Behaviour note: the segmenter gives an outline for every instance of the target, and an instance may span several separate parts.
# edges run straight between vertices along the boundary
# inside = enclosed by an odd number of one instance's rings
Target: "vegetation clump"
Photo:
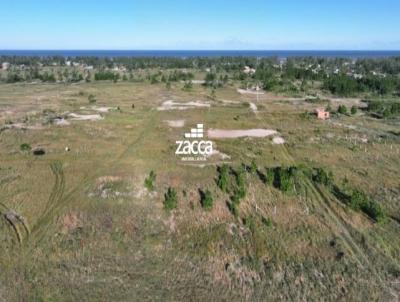
[[[89,104],[90,102],[91,104],[96,102],[97,101],[95,96],[92,94],[91,93],[88,97]]]
[[[378,115],[379,116],[385,118],[389,118],[393,117],[400,116],[400,102],[390,101],[367,101],[368,106],[366,109],[369,113]]]
[[[118,73],[114,73],[109,71],[98,71],[100,72],[96,72],[94,77],[95,81],[100,81],[111,80],[115,82],[120,78],[118,77],[120,77]]]
[[[384,220],[385,216],[384,212],[379,204],[369,199],[368,198],[364,192],[358,190],[354,190],[350,196],[349,200],[349,204],[351,208],[357,211],[361,211],[363,212],[375,221],[380,222]]]
[[[332,172],[327,172],[325,169],[321,168],[315,168],[314,170],[313,168],[312,180],[317,183],[324,185],[328,187],[331,187],[333,183],[333,176]]]
[[[144,184],[146,188],[150,191],[154,191],[155,187],[155,183],[154,185],[156,179],[156,175],[154,171],[151,171],[148,177],[146,178],[145,179]]]
[[[337,112],[344,115],[347,114],[347,107],[344,105],[339,105]]]
[[[171,210],[176,208],[177,206],[177,193],[175,189],[171,187],[170,186],[164,196],[164,208],[167,210]]]
[[[224,164],[222,166],[218,167],[218,171],[219,175],[217,181],[217,185],[222,191],[227,192],[228,188],[229,170],[229,169],[228,165]]]
[[[31,148],[30,144],[26,143],[24,143],[20,145],[20,150],[23,151],[30,151],[31,149]]]
[[[207,210],[211,210],[213,206],[213,198],[211,192],[208,190],[204,191],[200,190],[200,198],[201,196],[200,202],[203,209]]]

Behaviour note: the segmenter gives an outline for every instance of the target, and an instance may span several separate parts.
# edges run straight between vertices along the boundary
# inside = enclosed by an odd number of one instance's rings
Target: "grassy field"
[[[173,84],[170,90],[162,84],[97,82],[74,84],[0,84],[0,246],[0,301],[39,301],[186,300],[203,301],[226,300],[398,300],[400,295],[400,143],[398,119],[375,119],[360,111],[354,116],[344,115],[323,122],[306,114],[321,105],[269,93],[258,96],[238,93],[235,84],[218,89],[213,99],[210,90],[198,85],[187,91],[182,90],[182,84]],[[228,207],[231,192],[223,192],[216,184],[217,170],[224,162],[234,169],[253,163],[261,173],[265,168],[294,166],[321,167],[332,172],[335,185],[339,186],[346,180],[347,186],[361,190],[382,207],[386,219],[378,224],[363,212],[353,210],[326,187],[307,179],[302,180],[293,194],[287,194],[263,182],[257,173],[245,172],[246,194],[238,207],[238,215],[233,215]],[[175,154],[175,141],[198,123],[204,123],[206,129],[249,129],[258,128],[276,130],[286,143],[273,145],[272,138],[214,139],[214,148],[230,157],[214,156],[201,165],[182,162]],[[211,106],[184,110],[156,110],[167,100],[178,102],[197,101]],[[171,211],[164,210],[164,194],[170,186],[176,189],[178,200],[177,208]],[[214,203],[212,210],[203,210],[198,189],[211,191]],[[69,113],[102,115],[100,120],[78,121],[67,117]],[[156,174],[154,191],[147,190],[144,183],[151,170]],[[358,104],[357,99],[333,99],[331,106]],[[21,144],[46,150],[43,156],[34,156],[29,148],[21,151]],[[185,120],[184,127],[170,127],[167,121]],[[55,117],[65,117],[66,125],[54,124]],[[119,108],[108,112],[97,112],[102,107]],[[88,95],[94,95],[97,102],[89,104]],[[236,181],[231,172],[228,183]],[[251,110],[250,102],[258,108]]]

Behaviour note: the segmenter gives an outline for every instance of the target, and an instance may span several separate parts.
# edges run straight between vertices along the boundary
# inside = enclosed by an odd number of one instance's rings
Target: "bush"
[[[107,71],[102,71],[95,73],[95,77],[94,77],[96,81],[108,80],[117,81],[119,78],[119,74],[114,74],[113,72]]]
[[[274,169],[274,186],[284,192],[288,192],[289,193],[294,191],[294,180],[292,176],[293,168],[283,169],[280,167],[278,167]]]
[[[244,198],[246,196],[247,192],[245,179],[246,177],[246,172],[243,166],[241,166],[235,171],[237,188],[236,193],[240,199]]]
[[[95,96],[92,94],[91,93],[88,97],[89,104],[90,103],[95,103],[97,101]]]
[[[164,208],[167,210],[171,210],[176,208],[177,206],[177,193],[175,189],[171,187],[170,186],[164,196],[165,197],[164,204]]]
[[[183,90],[188,91],[192,89],[193,87],[192,81],[188,81],[184,83]]]
[[[256,173],[258,168],[257,167],[256,161],[253,159],[250,166],[250,171],[253,175],[254,174]]]
[[[361,210],[375,221],[380,222],[384,220],[385,218],[385,214],[383,210],[378,203],[377,203],[373,201],[368,201],[362,205]]]
[[[357,113],[357,107],[356,106],[352,106],[351,109],[351,114],[354,115]]]
[[[350,198],[350,207],[356,211],[361,210],[362,204],[364,204],[367,200],[367,196],[363,192],[356,190],[354,190],[351,195]]]
[[[369,200],[365,193],[362,192],[358,190],[354,190],[351,195],[350,198],[350,207],[357,211],[361,211],[368,215],[369,217],[378,222],[383,221],[385,217],[384,211],[383,210],[380,206],[380,205],[373,201]]]
[[[332,172],[328,172],[326,171],[322,168],[316,168],[313,170],[312,179],[313,181],[317,183],[322,184],[326,186],[331,186],[333,182],[333,176]]]
[[[339,105],[338,110],[337,109],[338,113],[343,114],[347,114],[347,107],[344,105]]]
[[[31,148],[30,144],[26,143],[24,143],[20,145],[20,150],[23,151],[30,151],[31,149]]]
[[[228,188],[229,169],[227,165],[225,164],[222,165],[222,166],[218,168],[219,176],[217,181],[217,185],[222,191],[227,192]]]
[[[266,181],[269,185],[273,185],[274,183],[275,176],[274,171],[273,169],[268,169],[267,167],[266,172]]]
[[[201,200],[200,200],[202,207],[206,210],[211,210],[213,206],[213,200],[211,192],[209,190],[205,191],[206,192],[200,190],[200,194]]]
[[[227,205],[229,210],[234,217],[238,217],[239,213],[238,206],[237,208],[237,203],[231,202],[227,202]]]
[[[145,180],[144,184],[146,188],[150,191],[154,191],[155,187],[154,183],[156,179],[156,173],[155,175],[154,171],[151,171],[149,175]]]

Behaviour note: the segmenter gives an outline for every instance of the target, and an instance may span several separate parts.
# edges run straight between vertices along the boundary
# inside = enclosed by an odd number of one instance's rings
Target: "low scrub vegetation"
[[[386,215],[381,206],[376,202],[368,198],[368,196],[363,192],[357,189],[342,189],[335,187],[333,191],[337,198],[343,202],[356,211],[360,211],[364,213],[372,219],[377,222],[381,222],[386,219]]]
[[[217,185],[222,191],[227,192],[228,188],[229,170],[229,169],[228,165],[224,164],[222,166],[218,167],[218,169],[217,170],[219,175],[217,181]]]
[[[171,187],[170,186],[164,196],[165,200],[164,201],[164,208],[167,210],[171,210],[176,208],[178,200],[177,199],[177,193],[175,189]]]
[[[154,191],[155,187],[155,185],[156,175],[154,171],[151,171],[148,177],[146,178],[145,179],[144,184],[146,188],[150,191]]]
[[[201,206],[206,210],[211,210],[213,206],[213,200],[212,193],[208,190],[205,191],[199,190],[201,200],[200,198],[200,200]]]
[[[31,149],[31,148],[30,144],[26,143],[24,143],[20,145],[20,150],[23,151],[30,151]]]
[[[390,101],[380,101],[382,100],[377,101],[369,100],[371,101],[366,101],[368,105],[366,109],[369,113],[376,114],[380,116],[385,118],[396,117],[400,116],[400,102]]]

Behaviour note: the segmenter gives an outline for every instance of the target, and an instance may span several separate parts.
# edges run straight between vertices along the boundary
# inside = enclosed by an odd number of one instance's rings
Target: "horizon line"
[[[400,52],[400,49],[340,49],[71,49],[13,49],[0,49],[0,51],[256,51],[254,52],[263,51],[289,51],[287,52],[296,51],[344,51],[363,52],[367,51],[376,52],[382,51],[393,52]]]

